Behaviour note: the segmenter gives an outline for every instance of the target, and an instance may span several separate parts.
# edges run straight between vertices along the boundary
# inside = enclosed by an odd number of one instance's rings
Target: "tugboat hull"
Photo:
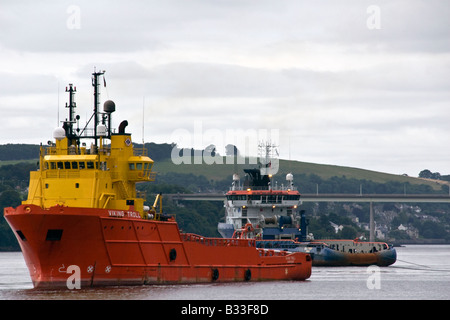
[[[314,255],[313,264],[315,266],[367,266],[371,265],[384,266],[388,266],[396,262],[396,253],[395,249],[391,248],[382,252],[374,253],[357,253],[359,254],[338,252],[334,250],[330,250],[326,254],[318,255]]]
[[[392,247],[388,247],[384,248],[384,243],[378,243],[358,242],[350,240],[335,240],[328,244],[325,239],[324,242],[299,242],[291,240],[257,240],[257,247],[264,248],[269,248],[279,249],[291,252],[301,252],[310,254],[312,258],[312,266],[367,266],[371,265],[384,266],[388,266],[396,262],[396,250]],[[352,248],[360,248],[359,244],[365,245],[374,244],[377,246],[381,246],[382,250],[374,252],[360,252],[356,253],[344,252],[333,249],[331,249],[329,245],[338,242],[346,242],[348,247],[352,246]]]

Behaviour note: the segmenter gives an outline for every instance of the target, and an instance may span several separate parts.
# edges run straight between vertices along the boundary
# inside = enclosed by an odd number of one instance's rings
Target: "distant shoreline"
[[[387,241],[387,243],[393,243],[394,247],[400,247],[404,245],[446,245],[450,244],[450,242],[445,240],[446,239],[423,239],[417,240],[407,240],[391,241]]]

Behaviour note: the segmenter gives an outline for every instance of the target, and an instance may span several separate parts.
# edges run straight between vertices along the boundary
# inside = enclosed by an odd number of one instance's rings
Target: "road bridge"
[[[450,195],[442,194],[301,194],[301,198],[302,202],[376,202],[380,202],[384,203],[388,202],[401,203],[425,203],[429,202],[440,203],[450,203]],[[225,201],[226,193],[195,193],[193,194],[166,194],[163,196],[175,200],[180,200],[197,201],[201,200],[216,201]]]
[[[374,226],[373,203],[444,203],[450,203],[450,195],[444,194],[320,194],[301,194],[301,202],[366,202],[370,203],[370,241],[374,241]],[[164,196],[175,201],[181,200],[194,201],[204,200],[209,201],[224,201],[226,196],[224,193],[196,193],[194,194],[166,194]]]

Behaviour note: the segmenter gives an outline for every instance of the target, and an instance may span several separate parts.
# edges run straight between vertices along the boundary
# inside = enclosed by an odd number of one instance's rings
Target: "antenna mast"
[[[142,143],[144,148],[144,138],[145,140],[144,129],[145,117],[144,113],[145,109],[145,96],[143,96],[143,100],[142,115]]]
[[[99,80],[100,76],[104,74],[106,72],[104,71],[96,72],[94,68],[94,71],[92,79],[92,85],[94,88],[94,134],[95,144],[97,147],[97,138],[98,140],[97,131],[97,127],[99,123],[98,108],[98,107],[100,103],[100,89],[99,91],[100,84]]]
[[[67,86],[65,92],[69,92],[69,104],[66,103],[66,108],[69,108],[69,118],[68,122],[65,122],[67,127],[66,132],[68,136],[68,137],[72,138],[73,134],[73,123],[75,123],[75,119],[74,116],[76,105],[74,96],[75,98],[76,87],[72,86],[74,85],[70,83],[68,88]]]

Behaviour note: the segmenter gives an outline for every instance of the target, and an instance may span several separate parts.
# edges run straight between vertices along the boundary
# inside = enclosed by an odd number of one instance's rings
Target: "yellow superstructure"
[[[137,197],[135,186],[137,182],[154,181],[155,175],[152,171],[153,160],[145,155],[145,149],[138,150],[133,148],[130,134],[113,134],[111,138],[111,143],[108,147],[103,145],[95,151],[95,146],[88,150],[82,148],[67,148],[67,138],[57,141],[55,146],[41,148],[39,171],[31,172],[28,198],[23,204],[34,204],[46,208],[57,205],[77,207],[106,208],[117,210],[130,210],[137,211],[144,217],[144,206],[142,198]]]
[[[63,128],[57,128],[54,133],[55,143],[45,147],[41,145],[40,152],[39,169],[30,173],[30,180],[28,198],[22,204],[32,204],[37,205],[45,209],[57,205],[75,207],[98,208],[139,212],[142,217],[146,217],[148,209],[144,209],[144,199],[136,194],[136,182],[154,181],[156,174],[152,172],[153,160],[148,157],[144,148],[139,149],[133,147],[131,136],[123,131],[128,122],[123,122],[119,128],[119,133],[111,133],[110,127],[106,132],[104,126],[98,133],[87,138],[96,139],[88,150],[85,145],[79,143],[82,137],[73,133],[73,121],[65,121]],[[104,104],[109,108],[107,113],[103,114],[105,118],[110,117],[113,110],[113,102],[109,101]],[[74,90],[70,84],[71,101],[70,105],[73,109],[76,105],[72,102]],[[104,73],[94,73],[95,79]]]

